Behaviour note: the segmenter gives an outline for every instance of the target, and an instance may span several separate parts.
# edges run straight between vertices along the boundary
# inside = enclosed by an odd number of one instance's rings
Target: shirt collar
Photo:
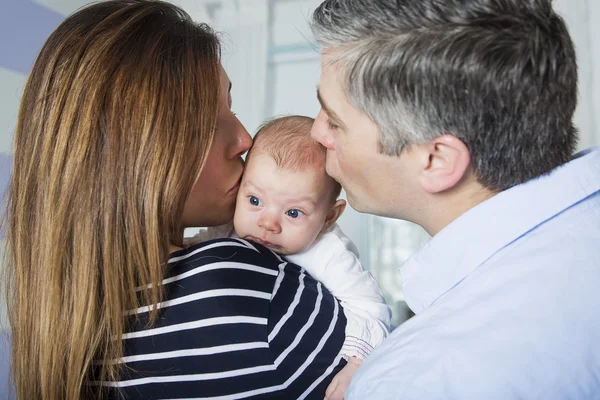
[[[399,268],[403,294],[409,307],[417,314],[427,308],[441,296],[462,281],[465,277],[497,252],[529,231],[571,206],[600,190],[600,147],[580,153],[571,161],[555,169],[550,173],[504,191],[472,208],[455,220],[436,235]]]

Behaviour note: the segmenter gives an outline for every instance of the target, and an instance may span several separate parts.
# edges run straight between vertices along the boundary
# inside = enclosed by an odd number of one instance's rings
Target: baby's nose
[[[265,230],[274,233],[280,233],[281,231],[281,226],[279,222],[278,218],[272,215],[265,215],[261,216],[258,222],[260,227]]]

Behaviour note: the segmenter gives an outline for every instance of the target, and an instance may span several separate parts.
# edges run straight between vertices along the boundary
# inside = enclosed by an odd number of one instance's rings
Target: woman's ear
[[[427,192],[432,194],[442,192],[456,186],[467,173],[470,163],[470,153],[467,147],[462,140],[450,134],[445,134],[431,140],[425,144],[420,146],[422,165],[420,176],[420,182],[423,189]]]
[[[342,199],[338,199],[328,212],[323,226],[320,233],[322,233],[328,230],[338,219],[342,214],[345,209],[346,205],[346,201]]]

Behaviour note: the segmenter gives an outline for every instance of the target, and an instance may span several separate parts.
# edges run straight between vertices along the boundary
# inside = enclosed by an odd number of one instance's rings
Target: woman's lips
[[[237,194],[238,191],[240,187],[241,179],[228,191],[228,193],[233,194]]]
[[[239,188],[239,184],[235,186],[231,189],[230,189],[228,193],[235,194],[238,192]]]

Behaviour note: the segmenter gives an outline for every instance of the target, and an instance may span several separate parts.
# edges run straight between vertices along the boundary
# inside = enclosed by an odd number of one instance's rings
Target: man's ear
[[[439,193],[452,188],[456,186],[467,173],[470,163],[470,153],[467,147],[462,140],[450,134],[446,134],[435,138],[423,145],[419,146],[421,153],[419,157],[422,162],[422,166],[420,174],[420,182],[423,189],[430,194]]]
[[[321,228],[321,233],[327,231],[338,219],[342,214],[345,209],[346,205],[346,201],[342,199],[338,199],[329,211],[327,215],[322,230]]]

